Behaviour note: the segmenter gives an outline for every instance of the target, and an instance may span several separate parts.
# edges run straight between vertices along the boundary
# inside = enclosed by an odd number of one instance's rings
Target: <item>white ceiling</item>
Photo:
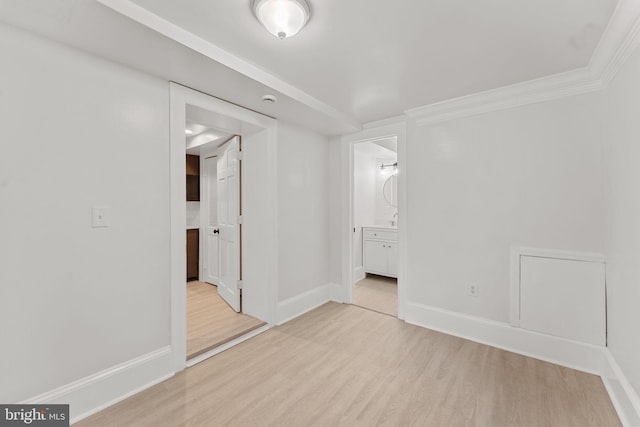
[[[251,12],[251,0],[132,0],[138,5],[265,71],[273,76],[363,122],[368,122],[401,114],[404,110],[562,72],[586,66],[615,8],[616,0],[394,0],[311,0],[312,16],[308,25],[295,37],[280,41],[262,28]]]
[[[197,123],[187,121],[185,127],[193,133],[185,135],[185,146],[187,154],[199,155],[216,147],[229,140],[234,135]]]
[[[251,133],[254,129],[243,128],[244,125],[234,120],[213,112],[191,105],[187,105],[185,129],[192,132],[185,135],[186,150],[187,154],[198,155],[209,152],[230,139],[236,133],[241,133],[246,132]]]
[[[391,138],[386,138],[378,140],[372,141],[370,142],[377,145],[390,151],[394,153],[397,153],[397,137],[389,137]]]
[[[174,81],[266,115],[291,122],[327,135],[334,135],[352,132],[358,129],[353,123],[314,108],[215,61],[128,18],[93,0],[0,0],[0,23],[23,29],[36,34],[144,72],[166,81]],[[260,98],[268,93],[277,95],[277,104],[264,103]]]
[[[350,133],[359,129],[359,124],[398,115],[408,109],[586,66],[616,4],[616,0],[484,0],[480,2],[456,0],[311,0],[313,18],[297,36],[282,41],[272,36],[257,22],[250,8],[251,0],[0,0],[0,21],[26,30],[170,81],[174,81],[256,111],[330,135]],[[271,92],[279,98],[276,104],[262,103],[261,96]]]
[[[397,160],[397,152],[391,150],[378,144],[377,141],[372,141],[368,142],[363,142],[355,144],[354,147],[355,152],[359,154],[364,155],[371,157],[380,158],[390,159],[392,162]]]

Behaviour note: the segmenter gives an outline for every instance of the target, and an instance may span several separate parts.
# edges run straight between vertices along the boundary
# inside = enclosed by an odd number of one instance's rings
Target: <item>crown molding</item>
[[[618,71],[640,43],[640,0],[620,0],[587,66],[583,68],[469,95],[407,110],[403,113],[411,118],[415,119],[418,126],[423,126],[515,107],[593,92],[604,89],[613,79]]]
[[[624,64],[640,44],[640,18],[635,21],[635,22],[632,28],[605,68],[601,71],[601,79],[605,87],[608,86],[615,77]]]
[[[602,83],[599,79],[593,79],[588,67],[555,75],[469,95],[404,111],[406,115],[416,119],[417,125],[422,126],[431,124],[525,105],[540,102],[582,94],[599,90],[603,88]]]
[[[638,42],[638,34],[640,31],[640,0],[620,0],[595,50],[589,63],[589,68],[593,74],[600,79],[605,87],[615,76],[617,72],[632,53],[637,46]]]

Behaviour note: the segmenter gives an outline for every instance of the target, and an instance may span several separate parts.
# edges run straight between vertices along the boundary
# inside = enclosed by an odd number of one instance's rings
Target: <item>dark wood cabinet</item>
[[[187,281],[198,280],[199,274],[199,229],[187,229],[186,232],[186,243],[187,263],[186,273]]]
[[[191,155],[186,155],[186,201],[200,201],[200,160],[199,156]]]

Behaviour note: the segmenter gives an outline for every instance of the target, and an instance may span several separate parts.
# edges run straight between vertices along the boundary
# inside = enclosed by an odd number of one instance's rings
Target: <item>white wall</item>
[[[278,277],[279,283],[278,300],[282,301],[330,282],[329,226],[329,180],[327,175],[329,170],[329,138],[284,122],[278,122],[278,192],[279,268]]]
[[[275,254],[278,249],[273,239],[276,234],[273,227],[277,227],[277,217],[272,210],[274,199],[273,181],[277,179],[276,173],[277,162],[275,150],[270,141],[269,130],[242,135],[242,149],[244,153],[244,158],[242,166],[242,200],[243,222],[242,232],[243,290],[243,311],[255,317],[265,320],[270,320],[270,302],[274,302],[269,288],[270,282],[277,292],[278,281],[277,277],[273,277],[275,260],[271,255]]]
[[[607,234],[606,245],[607,263],[608,347],[636,392],[640,391],[640,341],[637,329],[640,324],[640,124],[639,116],[640,106],[640,50],[636,50],[634,54],[620,71],[605,93],[608,113],[607,130],[605,140],[606,178],[606,214]]]
[[[168,83],[0,25],[0,230],[0,317],[2,348],[0,352],[0,401],[15,403],[168,345],[169,338],[169,182]],[[95,229],[90,227],[91,206],[110,206],[111,228]]]
[[[342,176],[342,144],[341,137],[333,137],[329,139],[328,181],[329,185],[329,219],[330,271],[330,278],[332,283],[338,284],[342,283],[342,266],[344,261],[343,257],[347,257],[347,255],[342,253],[342,230],[341,226],[342,216],[341,184]]]
[[[375,188],[376,172],[375,157],[371,152],[371,143],[362,143],[354,145],[354,176],[353,203],[354,225],[355,229],[354,236],[353,264],[355,269],[355,280],[359,280],[363,275],[362,226],[375,225],[376,209]]]
[[[604,252],[604,232],[601,92],[561,100],[542,103],[455,120],[438,125],[420,127],[410,122],[407,149],[408,268],[407,277],[409,301],[504,322],[509,320],[509,253],[511,245],[593,252]],[[475,298],[467,295],[470,283],[479,284],[479,296]]]
[[[189,201],[191,202],[186,202],[186,212],[187,228],[199,228],[201,220],[201,203],[199,202]],[[201,197],[205,197],[204,195]]]

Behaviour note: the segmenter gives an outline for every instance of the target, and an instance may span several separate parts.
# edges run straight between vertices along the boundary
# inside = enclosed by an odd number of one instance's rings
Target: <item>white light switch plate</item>
[[[92,228],[100,228],[109,227],[110,223],[109,212],[109,208],[105,207],[92,207]]]

